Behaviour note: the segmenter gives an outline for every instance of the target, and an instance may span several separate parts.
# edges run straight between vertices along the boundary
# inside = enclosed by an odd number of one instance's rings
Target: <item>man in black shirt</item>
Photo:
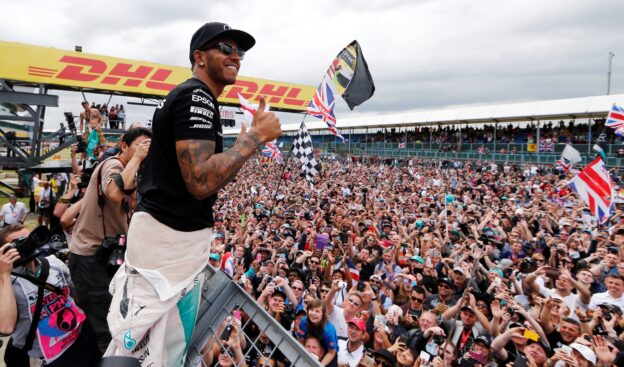
[[[174,88],[159,105],[154,113],[152,144],[144,164],[139,190],[141,200],[130,224],[125,265],[113,280],[114,296],[108,319],[113,341],[106,354],[132,356],[141,360],[143,365],[162,365],[183,364],[187,348],[185,335],[191,335],[198,309],[204,269],[208,262],[214,221],[212,207],[216,200],[218,191],[230,182],[248,159],[255,154],[259,145],[277,138],[281,133],[280,121],[273,113],[264,111],[266,101],[261,97],[249,131],[243,126],[236,142],[230,150],[223,152],[223,139],[217,98],[227,85],[234,84],[244,55],[255,43],[255,39],[245,32],[232,29],[227,24],[213,22],[204,25],[196,31],[191,40],[189,57],[192,67],[193,77]]]

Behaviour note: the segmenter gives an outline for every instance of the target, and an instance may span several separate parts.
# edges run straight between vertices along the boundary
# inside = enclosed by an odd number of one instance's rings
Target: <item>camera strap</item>
[[[43,302],[44,288],[41,284],[37,284],[38,286],[38,291],[36,305],[35,310],[32,316],[32,319],[28,335],[27,336],[23,350],[27,352],[31,350],[36,335],[37,327],[39,323],[42,309]],[[39,259],[41,262],[41,270],[38,278],[35,278],[41,283],[48,284],[44,281],[46,281],[49,275],[49,262],[43,257]]]

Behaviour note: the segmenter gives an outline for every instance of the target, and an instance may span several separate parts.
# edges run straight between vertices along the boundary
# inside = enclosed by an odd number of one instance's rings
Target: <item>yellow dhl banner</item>
[[[180,67],[126,59],[9,42],[0,41],[0,79],[28,82],[87,89],[119,92],[135,95],[159,97],[165,96],[170,90],[191,76],[190,67]],[[254,103],[260,95],[265,96],[272,107],[288,110],[300,111],[305,110],[315,91],[315,87],[241,76],[239,75],[235,84],[227,87],[219,98],[220,103],[239,105],[238,93]]]

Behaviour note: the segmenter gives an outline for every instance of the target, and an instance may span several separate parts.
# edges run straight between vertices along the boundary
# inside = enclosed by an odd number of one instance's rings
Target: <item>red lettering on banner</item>
[[[295,87],[291,88],[287,95],[284,99],[284,103],[290,105],[303,106],[309,101],[298,99],[296,99],[301,91],[301,89],[299,88],[293,88]]]
[[[116,76],[125,77],[129,79],[123,84],[126,86],[130,86],[135,87],[140,85],[143,79],[145,79],[154,68],[147,66],[137,66],[135,71],[131,71],[133,64],[119,63],[110,71],[109,76]]]
[[[149,81],[146,82],[146,85],[148,88],[168,91],[172,90],[176,86],[175,84],[163,83],[169,76],[173,71],[169,69],[164,69],[160,68],[153,74]]]
[[[266,84],[261,88],[260,94],[266,97],[271,96],[273,97],[268,98],[267,102],[272,103],[278,103],[281,101],[281,97],[288,91],[288,87],[284,86],[277,86],[270,84]]]
[[[252,97],[257,93],[258,89],[258,84],[252,81],[237,80],[236,82],[230,89],[224,98],[230,98],[238,100],[238,95],[239,93],[248,100],[252,101]]]
[[[67,65],[55,78],[82,81],[88,82],[96,80],[100,75],[106,71],[107,65],[103,61],[71,56],[64,56],[58,61],[66,63],[75,64],[78,65]],[[82,72],[85,67],[88,67],[88,74]]]

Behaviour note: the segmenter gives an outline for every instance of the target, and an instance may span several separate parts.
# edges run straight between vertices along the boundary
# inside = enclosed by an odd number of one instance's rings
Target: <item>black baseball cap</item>
[[[237,42],[238,46],[247,51],[255,45],[255,41],[254,37],[244,31],[233,29],[227,24],[218,22],[209,22],[200,27],[193,35],[190,44],[189,58],[192,65],[194,62],[193,52],[196,50],[201,50],[210,41],[218,37],[228,38]]]

